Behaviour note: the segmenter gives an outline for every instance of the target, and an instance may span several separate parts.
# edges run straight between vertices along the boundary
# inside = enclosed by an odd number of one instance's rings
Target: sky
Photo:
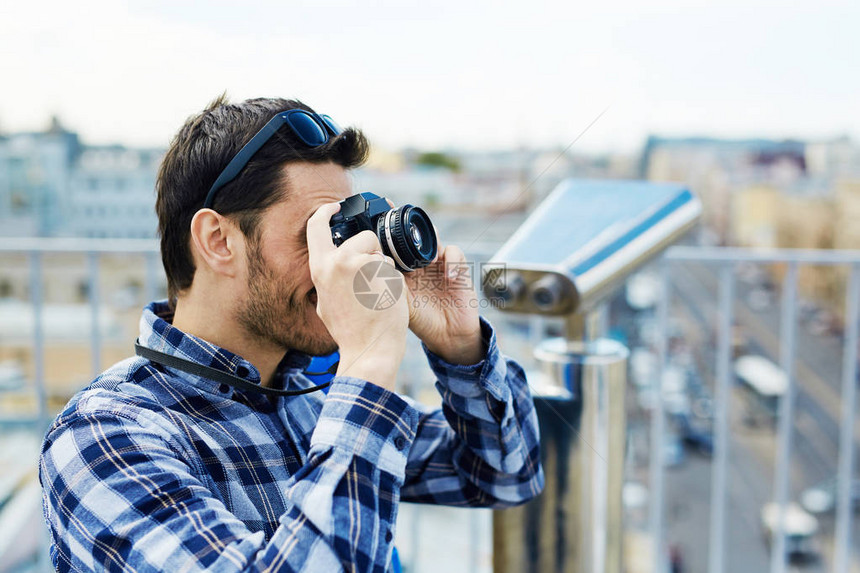
[[[501,149],[518,146],[565,147],[581,152],[636,151],[648,134],[823,139],[846,135],[860,140],[860,1],[693,0],[522,2],[449,0],[397,1],[271,1],[91,0],[55,2],[8,0],[0,4],[0,132],[42,130],[54,114],[87,143],[165,147],[184,120],[224,91],[233,100],[264,96],[298,98],[344,125],[358,125],[380,148]]]

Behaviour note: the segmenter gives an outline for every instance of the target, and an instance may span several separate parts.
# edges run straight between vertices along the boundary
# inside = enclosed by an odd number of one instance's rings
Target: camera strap
[[[330,382],[299,390],[274,389],[255,384],[235,375],[182,358],[141,346],[137,340],[134,345],[136,355],[155,363],[233,387],[237,389],[265,394],[271,396],[293,396],[305,394],[324,389],[329,386]],[[334,374],[339,363],[334,363],[324,372],[305,372],[306,375],[315,375]]]

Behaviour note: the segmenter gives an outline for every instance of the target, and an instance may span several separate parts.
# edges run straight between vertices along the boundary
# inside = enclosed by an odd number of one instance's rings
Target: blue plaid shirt
[[[454,366],[427,352],[444,406],[434,411],[361,379],[335,376],[327,396],[320,392],[271,400],[259,393],[245,392],[135,357],[116,364],[73,398],[48,430],[42,449],[40,472],[45,513],[52,539],[51,558],[59,571],[290,571],[313,572],[390,570],[398,505],[401,500],[464,506],[506,507],[524,502],[539,494],[543,485],[536,415],[522,368],[499,353],[491,326],[482,319],[483,334],[489,342],[486,359],[474,366]],[[153,302],[142,314],[140,341],[144,346],[210,366],[261,383],[256,368],[240,357],[172,327],[167,305]],[[314,385],[302,373],[310,358],[290,351],[278,368],[276,386],[297,389]]]

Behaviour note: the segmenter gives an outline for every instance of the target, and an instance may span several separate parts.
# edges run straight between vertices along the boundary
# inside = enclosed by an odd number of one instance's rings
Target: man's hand
[[[409,319],[406,297],[400,296],[392,305],[382,309],[370,308],[357,299],[354,289],[355,277],[365,264],[383,262],[394,267],[393,259],[383,255],[377,238],[371,231],[364,231],[347,240],[339,247],[333,245],[329,223],[331,216],[339,210],[339,203],[322,205],[307,222],[307,236],[310,273],[317,292],[317,313],[339,347],[340,361],[336,374],[364,379],[390,390],[394,389],[396,373],[405,351],[406,331]],[[376,276],[369,285],[372,292],[383,292],[388,285]],[[399,277],[401,273],[390,273]]]
[[[472,282],[472,265],[468,264],[462,251],[456,246],[450,245],[440,249],[436,260],[428,266],[405,275],[409,296],[409,327],[425,344],[430,350],[448,362],[463,365],[475,364],[484,358],[485,350],[481,334],[477,297]]]

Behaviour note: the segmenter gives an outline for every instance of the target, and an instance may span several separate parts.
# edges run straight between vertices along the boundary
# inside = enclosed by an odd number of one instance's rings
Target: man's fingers
[[[465,258],[463,251],[454,245],[449,245],[445,246],[439,245],[437,257],[437,264],[446,265],[454,263],[462,262]]]
[[[444,248],[444,259],[446,263],[460,263],[465,262],[466,258],[464,253],[458,246],[454,245],[449,245]]]
[[[340,203],[329,203],[321,206],[317,210],[309,219],[307,225],[307,238],[308,250],[311,254],[315,252],[322,253],[333,251],[337,249],[332,240],[330,222],[331,217],[340,210]]]
[[[381,252],[381,246],[376,234],[368,230],[360,232],[346,240],[340,247],[346,251],[356,253],[364,253]]]
[[[466,258],[462,250],[457,245],[447,245],[444,249],[443,257],[447,273],[450,279],[453,272],[454,274],[458,268],[463,266],[466,260]],[[455,273],[454,277],[458,276]]]
[[[450,245],[445,248],[443,255],[444,261],[444,268],[446,284],[450,287],[462,288],[467,287],[471,284],[471,269],[462,250],[457,245]]]
[[[368,254],[371,257],[371,261],[378,261],[396,268],[395,262],[393,258],[384,254],[383,252],[379,251],[375,251]]]

